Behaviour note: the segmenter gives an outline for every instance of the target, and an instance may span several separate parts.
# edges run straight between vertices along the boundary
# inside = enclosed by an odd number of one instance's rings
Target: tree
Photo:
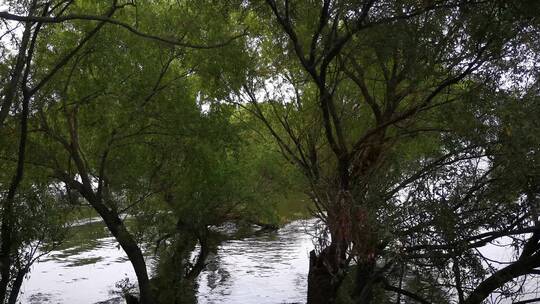
[[[329,236],[321,238],[319,250],[311,253],[308,283],[308,303],[333,303],[352,259],[356,262],[355,302],[369,303],[382,274],[389,270],[377,265],[388,259],[386,250],[399,232],[384,224],[394,209],[406,212],[398,197],[408,185],[441,167],[468,157],[482,158],[474,144],[451,149],[444,145],[446,133],[462,135],[453,126],[454,120],[440,125],[434,118],[434,113],[444,113],[453,103],[466,107],[467,97],[485,82],[489,82],[500,73],[500,59],[515,53],[517,45],[525,41],[538,17],[524,12],[529,2],[520,7],[493,1],[484,2],[468,1],[364,1],[358,2],[338,1],[304,2],[266,1],[266,7],[255,1],[251,5],[261,25],[255,29],[252,44],[259,53],[247,52],[253,60],[253,67],[246,67],[246,82],[240,87],[233,83],[226,83],[236,94],[230,101],[247,108],[263,122],[288,159],[296,164],[310,183],[308,191],[317,207],[315,214],[325,222]]]
[[[12,48],[3,45],[0,72],[7,75],[1,86],[0,125],[1,156],[13,162],[2,165],[2,212],[0,255],[0,302],[5,302],[8,289],[17,294],[20,274],[27,272],[32,258],[23,261],[21,252],[35,239],[54,239],[59,220],[45,221],[60,192],[69,199],[79,195],[97,211],[134,266],[143,303],[186,299],[183,287],[168,293],[153,289],[145,261],[144,248],[155,242],[160,259],[153,287],[181,283],[191,288],[215,242],[210,227],[231,219],[274,224],[278,222],[269,199],[284,181],[303,186],[315,214],[326,226],[309,258],[308,303],[334,303],[344,298],[357,303],[412,300],[424,303],[443,303],[456,299],[460,303],[479,303],[498,290],[503,296],[513,291],[511,284],[536,273],[539,260],[537,205],[538,196],[537,155],[538,137],[527,132],[539,127],[531,122],[538,112],[538,85],[533,63],[538,57],[538,2],[523,2],[446,0],[442,1],[390,0],[339,1],[232,1],[217,4],[213,1],[104,1],[33,1],[10,4],[11,12],[0,12],[5,37],[12,36]],[[492,267],[480,248],[501,238],[511,238],[517,257],[504,267]],[[26,225],[18,215],[31,209],[35,221],[52,230],[45,237],[30,229],[21,236],[15,230]],[[275,148],[299,171],[292,173],[269,150]],[[200,249],[194,261],[189,255],[198,244]],[[261,145],[253,138],[260,132],[264,138]],[[424,287],[434,281],[440,285],[428,290]],[[352,291],[341,287],[352,280]],[[134,219],[134,227],[127,224],[126,217]]]
[[[24,22],[27,29],[23,35],[19,52],[0,112],[2,122],[8,115],[19,92],[23,92],[23,119],[25,128],[31,118],[39,132],[32,142],[42,154],[32,154],[31,162],[48,168],[55,179],[50,182],[65,184],[68,193],[75,191],[85,198],[98,213],[126,252],[136,271],[143,304],[155,302],[141,248],[120,217],[139,203],[147,201],[154,191],[161,191],[160,187],[152,184],[154,176],[160,168],[159,158],[162,153],[145,140],[158,140],[152,144],[158,145],[165,139],[176,138],[183,130],[172,130],[172,125],[163,125],[159,113],[167,112],[159,106],[155,108],[147,105],[167,88],[172,87],[181,91],[168,91],[169,95],[160,100],[172,103],[174,109],[187,109],[174,106],[174,94],[187,96],[188,103],[195,100],[194,91],[182,92],[179,79],[194,73],[183,65],[178,65],[178,59],[194,62],[197,55],[175,50],[175,46],[205,50],[227,45],[241,35],[236,34],[217,41],[229,18],[218,7],[205,9],[204,13],[194,12],[190,6],[201,4],[189,1],[157,5],[150,2],[129,2],[108,1],[75,4],[71,1],[32,1],[29,11],[0,12],[1,19]],[[24,149],[27,139],[27,130],[22,130],[21,135],[22,155],[19,159],[20,167],[3,209],[9,211],[14,194],[22,176],[22,166],[25,162]],[[3,212],[3,243],[12,248],[9,237],[13,228],[9,221],[16,216],[11,212]],[[151,42],[131,53],[135,60],[121,61],[122,52],[137,45],[141,37]],[[126,38],[116,41],[118,31],[97,35],[107,23],[125,31]],[[110,111],[100,119],[102,112],[94,106],[104,101],[108,97],[119,106],[103,107]],[[105,70],[101,67],[109,67],[105,75],[117,77],[113,80],[96,77],[92,69]],[[130,78],[128,96],[122,96],[120,89],[126,80],[120,77]],[[120,64],[112,66],[103,50],[110,50]],[[133,161],[145,153],[154,158],[154,162]],[[147,55],[153,51],[158,61],[144,62],[142,54]],[[124,146],[122,152],[132,157],[123,158],[116,153],[117,145]],[[101,43],[110,43],[113,49],[95,43],[96,37],[105,38]],[[96,119],[104,124],[101,129],[92,132]],[[3,277],[9,272],[8,254],[3,254],[6,258]],[[109,169],[125,165],[118,174],[110,174]],[[112,16],[117,10],[130,7],[134,10],[124,10],[114,20]],[[142,118],[140,124],[132,125],[130,119]],[[191,115],[201,115],[195,108],[188,108]],[[187,19],[170,18],[181,12]],[[142,73],[144,77],[135,78],[127,73]],[[136,202],[129,202],[136,194],[142,195]],[[181,113],[175,118],[174,123],[187,115]],[[171,32],[180,39],[166,38]],[[86,86],[82,81],[93,83],[95,87]],[[238,29],[231,23],[230,33]],[[33,12],[38,8],[43,10],[40,15]],[[105,8],[109,9],[102,15],[97,13]],[[173,70],[174,76],[169,76],[169,67]],[[177,33],[179,26],[186,34]],[[8,252],[11,248],[3,247],[3,253]],[[153,22],[157,18],[162,18],[160,23]],[[27,88],[27,82],[36,85]],[[49,155],[50,159],[43,159],[43,155]],[[132,147],[131,138],[136,138]],[[46,24],[46,30],[40,31]],[[19,87],[21,77],[23,85]],[[6,287],[8,281],[3,279]]]
[[[97,33],[104,24],[103,21],[87,32],[77,44],[54,61],[48,70],[39,77],[35,77],[34,73],[33,58],[35,54],[36,45],[42,31],[43,23],[39,22],[26,22],[20,41],[16,35],[17,27],[5,22],[2,36],[11,35],[10,44],[19,46],[13,53],[7,48],[3,49],[3,72],[9,73],[8,81],[2,85],[2,96],[0,112],[0,129],[4,128],[6,119],[12,114],[20,121],[18,148],[16,160],[17,164],[12,178],[7,187],[6,195],[2,195],[2,222],[0,230],[1,235],[0,256],[0,302],[4,303],[7,293],[8,284],[12,281],[11,270],[13,262],[13,256],[21,249],[16,247],[18,241],[14,240],[16,215],[13,211],[16,209],[17,191],[23,180],[25,168],[26,151],[28,132],[28,122],[30,113],[31,103],[37,92],[55,76],[84,45],[91,37]],[[62,14],[72,3],[63,1],[55,5],[49,2],[42,3],[35,0],[27,3],[12,3],[12,7],[19,12],[24,13],[29,17],[39,16],[43,17],[52,14]],[[29,262],[27,267],[23,267],[24,271],[17,275],[16,281],[19,286],[31,263]],[[106,11],[105,16],[110,17],[119,8],[115,3]],[[8,298],[11,304],[15,302],[18,289],[15,288],[16,293]],[[20,257],[14,258],[18,261]]]
[[[65,199],[61,190],[57,186],[49,184],[49,178],[43,175],[40,169],[33,167],[25,169],[25,180],[18,185],[16,194],[12,202],[10,225],[10,258],[9,273],[5,295],[5,302],[15,304],[23,281],[35,261],[57,247],[64,239],[66,227],[66,215],[71,208]],[[0,157],[3,161],[1,166],[0,185],[7,185],[11,182],[17,163],[15,156],[18,146],[15,138],[9,135],[13,130],[11,125],[7,124],[1,132],[1,150]],[[5,198],[3,193],[0,197]]]
[[[468,115],[479,115],[478,107],[498,105],[482,119],[478,118],[476,125],[466,124],[478,133],[466,139],[476,145],[476,152],[463,155],[459,161],[444,165],[414,183],[408,190],[408,199],[403,201],[409,208],[430,216],[405,219],[411,215],[402,214],[400,220],[394,223],[404,232],[399,240],[404,264],[412,271],[431,269],[440,274],[438,281],[445,290],[454,291],[459,303],[481,303],[488,298],[510,298],[513,302],[526,299],[527,292],[532,292],[530,284],[521,291],[519,285],[528,280],[536,280],[536,269],[539,264],[537,235],[538,231],[536,210],[538,193],[536,180],[538,176],[537,159],[538,138],[533,134],[538,127],[532,118],[538,112],[537,93],[532,93],[530,87],[524,97],[516,97],[513,93],[506,91],[498,92],[495,96],[485,95],[491,102],[487,104],[485,99],[473,103]],[[498,244],[511,258],[502,260],[488,251],[488,244]],[[460,145],[457,138],[449,138],[449,145]],[[419,292],[425,300],[433,300]]]

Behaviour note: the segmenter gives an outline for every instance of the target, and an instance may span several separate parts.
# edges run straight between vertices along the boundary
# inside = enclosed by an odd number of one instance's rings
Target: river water
[[[269,232],[243,239],[227,241],[221,244],[215,256],[211,258],[206,270],[200,276],[197,296],[200,304],[225,303],[304,303],[306,294],[306,279],[308,268],[308,254],[313,246],[309,232],[315,224],[315,220],[301,220],[290,223],[276,232]],[[126,256],[100,222],[92,222],[78,227],[75,236],[67,240],[59,250],[52,252],[33,266],[30,274],[23,286],[20,299],[23,304],[51,303],[66,304],[74,303],[89,304],[102,302],[111,303],[121,303],[116,284],[122,281],[136,282],[134,273]]]
[[[266,232],[251,237],[223,242],[214,256],[210,257],[206,270],[199,277],[199,287],[197,295],[199,304],[207,304],[258,303],[262,304],[297,303],[305,303],[308,266],[308,255],[313,246],[310,232],[314,231],[315,220],[300,220],[293,222],[274,232]],[[59,304],[79,303],[84,304],[105,303],[109,304],[124,303],[119,295],[117,283],[127,281],[136,283],[134,273],[128,259],[100,221],[93,221],[75,227],[73,235],[56,251],[52,252],[34,265],[22,288],[20,299],[22,304],[52,303]],[[491,244],[480,249],[485,256],[495,260],[508,261],[513,260],[512,253],[501,249],[498,244]],[[537,292],[540,280],[528,280],[524,287],[532,292],[521,299],[540,297]],[[513,303],[508,300],[499,300],[495,294],[490,297],[490,303]],[[498,269],[506,264],[492,265]],[[152,260],[147,261],[151,268]]]

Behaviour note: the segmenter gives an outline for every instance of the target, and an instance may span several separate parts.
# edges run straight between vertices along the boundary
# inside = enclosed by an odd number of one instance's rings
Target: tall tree
[[[500,59],[513,53],[529,34],[538,17],[522,10],[532,2],[520,7],[495,1],[367,1],[355,2],[343,1],[297,2],[268,0],[265,6],[255,1],[251,4],[260,21],[251,45],[261,54],[247,51],[254,60],[254,68],[247,68],[246,81],[242,87],[229,83],[236,95],[231,101],[247,108],[262,121],[280,146],[285,156],[297,165],[309,181],[309,192],[317,208],[315,214],[326,223],[328,237],[322,237],[319,248],[311,253],[308,283],[308,303],[334,303],[351,259],[356,261],[355,301],[368,304],[373,298],[373,289],[381,273],[387,270],[376,265],[385,258],[385,251],[395,231],[384,226],[387,212],[403,206],[389,204],[389,199],[401,194],[401,189],[458,154],[457,159],[475,151],[474,145],[465,145],[458,150],[441,149],[445,133],[456,133],[451,124],[441,125],[433,122],[433,114],[452,104],[465,105],[469,94],[482,82],[498,76],[499,70],[493,67]],[[432,154],[415,173],[406,173],[407,163],[427,153]],[[408,149],[408,154],[395,163],[401,149]],[[407,142],[411,145],[426,143],[414,149],[403,146]],[[415,135],[414,143],[407,140]]]
[[[10,19],[1,18],[4,22],[4,32],[2,36],[11,35],[9,42],[12,46],[5,49],[3,65],[9,66],[6,71],[8,81],[3,85],[2,90],[0,109],[0,128],[4,127],[7,117],[13,116],[20,121],[18,136],[17,166],[5,193],[2,197],[2,223],[0,229],[1,236],[0,253],[0,303],[5,302],[8,286],[12,279],[11,270],[13,262],[13,255],[17,253],[19,249],[14,245],[17,243],[14,239],[16,215],[14,211],[18,188],[23,181],[25,166],[29,119],[31,104],[37,92],[54,77],[102,27],[104,22],[99,23],[83,35],[80,41],[69,50],[57,57],[43,74],[37,77],[34,73],[35,69],[33,62],[39,38],[43,29],[43,22],[26,22],[23,26],[22,36],[17,37],[17,26],[5,21]],[[62,1],[58,3],[44,2],[35,0],[21,3],[11,3],[11,8],[22,14],[26,14],[27,18],[41,18],[54,14],[61,14],[73,3],[68,1]],[[106,9],[104,16],[110,18],[119,7],[114,1],[111,6]],[[16,299],[16,297],[10,297],[9,301],[13,303]]]
[[[135,237],[126,227],[120,216],[132,208],[122,191],[138,189],[141,196],[138,202],[145,201],[150,194],[142,193],[143,183],[151,184],[154,176],[160,167],[158,153],[147,147],[148,137],[175,138],[184,130],[172,130],[170,125],[163,126],[157,113],[166,113],[164,108],[151,106],[151,101],[171,86],[180,89],[179,80],[194,73],[179,62],[179,58],[193,63],[201,55],[183,53],[173,47],[185,47],[204,50],[224,46],[243,34],[219,7],[208,6],[204,11],[195,11],[191,8],[201,2],[186,1],[156,5],[150,1],[124,2],[114,0],[91,3],[75,3],[71,1],[33,1],[30,11],[14,9],[0,13],[2,20],[22,22],[26,28],[13,69],[12,78],[6,87],[0,117],[3,122],[14,105],[18,92],[23,92],[23,121],[26,128],[30,111],[39,131],[48,137],[35,139],[34,144],[51,159],[44,159],[33,153],[31,161],[47,166],[56,180],[65,184],[69,192],[78,191],[99,214],[128,255],[137,275],[142,303],[155,303],[141,248]],[[128,150],[134,158],[122,158],[133,161],[114,176],[109,171],[118,141],[129,146],[129,140],[135,138],[139,149]],[[16,217],[12,212],[4,212],[2,241],[5,260],[2,277],[9,274],[8,251],[12,250],[9,230],[13,229],[10,221]],[[187,91],[168,91],[167,97],[161,100],[174,101],[174,94],[195,100],[195,90]],[[3,210],[10,211],[10,203],[22,176],[22,169],[18,173]],[[136,153],[147,153],[156,158],[154,162],[134,162]],[[104,101],[104,95],[119,105],[100,109],[94,106]],[[103,115],[101,130],[90,131],[99,115]],[[119,61],[113,66],[103,51],[108,49]],[[191,116],[181,113],[173,121],[201,114],[188,107]],[[107,34],[97,35],[107,23],[115,30]],[[93,74],[98,69],[112,77],[108,81]],[[157,62],[145,62],[144,56],[154,52]],[[127,60],[122,60],[126,49],[136,49]],[[27,133],[24,129],[21,136],[22,152],[27,139]],[[131,126],[131,119],[142,118],[139,124]],[[138,169],[146,173],[138,177],[133,175]],[[114,18],[112,14],[122,8],[127,8]],[[129,93],[124,97],[118,89],[127,89]],[[116,154],[115,165],[120,165],[121,158]],[[25,158],[23,153],[19,160],[22,168]],[[153,42],[138,46],[140,40]],[[6,287],[9,281],[3,279],[1,287]],[[187,109],[173,105],[168,105],[175,109]],[[114,36],[119,33],[124,35],[125,39]],[[127,184],[122,178],[134,180]],[[109,112],[105,114],[101,111],[106,108]],[[96,162],[88,162],[94,156]],[[185,19],[175,18],[181,14]],[[84,86],[91,83],[96,87]],[[96,37],[103,39],[96,43]],[[163,21],[156,24],[155,19]],[[112,68],[106,71],[102,67]],[[19,87],[22,78],[23,86]]]

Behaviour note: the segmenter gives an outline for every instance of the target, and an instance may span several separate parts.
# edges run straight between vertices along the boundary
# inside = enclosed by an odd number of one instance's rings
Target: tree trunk
[[[0,303],[4,303],[7,292],[7,288],[10,280],[10,270],[12,262],[11,251],[13,246],[13,242],[11,237],[12,231],[12,220],[13,214],[12,209],[13,201],[10,199],[6,199],[3,203],[3,211],[1,229],[0,263]]]
[[[190,270],[186,276],[186,279],[191,280],[195,280],[200,274],[204,269],[206,265],[205,263],[208,256],[210,252],[209,242],[208,237],[209,239],[209,233],[205,227],[205,232],[199,233],[198,238],[200,249],[197,259],[191,270]]]
[[[372,303],[373,298],[374,278],[373,274],[375,267],[375,261],[366,261],[364,262],[359,262],[356,267],[356,272],[354,288],[353,294],[356,304],[368,304]]]
[[[110,208],[106,205],[100,189],[96,193],[92,187],[92,183],[84,162],[81,156],[78,142],[77,123],[74,115],[69,120],[70,128],[71,144],[65,144],[79,172],[81,182],[74,180],[72,176],[61,171],[56,172],[61,180],[75,189],[81,194],[100,216],[103,220],[108,229],[128,256],[137,277],[140,294],[140,304],[152,304],[156,303],[152,290],[143,254],[139,246],[120,218],[116,210]]]
[[[19,142],[18,154],[16,171],[10,184],[8,192],[5,199],[2,203],[2,222],[0,228],[1,241],[0,248],[0,303],[4,303],[7,293],[7,288],[9,284],[12,261],[11,253],[16,245],[13,238],[14,222],[14,208],[16,193],[19,186],[23,179],[27,137],[28,133],[28,123],[30,96],[23,92],[21,120],[21,130]]]
[[[151,304],[155,303],[145,263],[143,254],[138,245],[133,239],[122,223],[115,228],[111,229],[110,230],[126,253],[133,267],[137,277],[140,293],[140,302],[143,304]],[[112,231],[116,229],[116,233]]]
[[[28,265],[21,269],[19,270],[11,288],[10,294],[8,300],[8,304],[16,304],[19,293],[26,274],[28,273],[30,265]]]
[[[330,304],[334,303],[337,295],[337,287],[333,282],[331,274],[323,263],[321,256],[316,255],[315,251],[311,251],[310,254],[309,264],[308,283],[307,304]]]
[[[108,229],[128,256],[137,277],[140,294],[140,304],[155,304],[156,302],[152,290],[145,263],[144,256],[139,246],[118,215],[116,211],[111,209],[104,203],[101,195],[95,193],[91,186],[90,180],[80,157],[77,153],[73,153],[72,156],[79,168],[81,178],[82,182],[77,181],[61,171],[57,172],[59,178],[75,189],[81,194],[100,216],[103,220]]]
[[[103,219],[110,232],[115,238],[126,253],[133,267],[137,277],[140,294],[140,304],[152,304],[156,303],[153,294],[143,254],[139,246],[125,226],[120,218],[107,209],[97,208],[94,206]],[[99,201],[98,203],[100,207],[104,207]]]
[[[346,268],[345,260],[341,258],[341,254],[335,254],[339,253],[337,249],[340,245],[332,242],[327,248],[323,249],[319,255],[316,254],[314,250],[310,252],[308,280],[308,287],[307,304],[332,304],[336,302],[339,288],[341,285]]]
[[[101,198],[96,195],[90,187],[86,187],[81,183],[72,179],[64,177],[63,180],[78,190],[82,195],[98,213],[103,220],[108,229],[128,256],[137,277],[140,294],[140,304],[155,304],[156,300],[153,294],[143,254],[139,246],[118,215],[114,210],[110,210],[103,202]],[[87,179],[86,175],[83,179]]]

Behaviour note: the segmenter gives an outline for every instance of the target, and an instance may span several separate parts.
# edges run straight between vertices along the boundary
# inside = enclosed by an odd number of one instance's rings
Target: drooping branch
[[[74,48],[58,61],[54,67],[30,90],[30,94],[33,95],[37,92],[55,76],[85,45],[89,41],[95,36],[106,23],[102,21],[82,38],[78,45]],[[105,17],[111,17],[115,12],[117,8],[113,6],[106,12]],[[37,21],[41,23],[44,21]]]
[[[228,45],[237,39],[246,35],[245,31],[239,34],[230,37],[220,42],[206,45],[189,43],[179,40],[171,39],[143,32],[132,26],[124,22],[114,19],[107,15],[102,16],[94,15],[74,14],[51,17],[24,16],[13,14],[6,12],[0,12],[0,19],[10,20],[24,22],[60,23],[68,21],[80,20],[93,21],[98,21],[101,23],[106,23],[118,26],[125,29],[134,34],[143,38],[175,46],[194,49],[209,49],[220,48]],[[119,6],[115,6],[115,11]]]

